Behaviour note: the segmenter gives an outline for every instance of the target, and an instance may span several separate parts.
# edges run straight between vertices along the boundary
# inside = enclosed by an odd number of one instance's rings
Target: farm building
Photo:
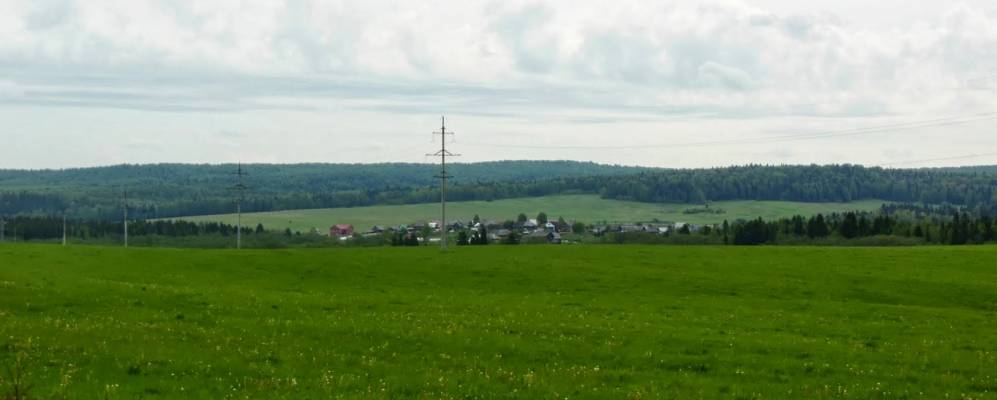
[[[537,241],[545,241],[552,244],[560,244],[562,240],[561,235],[556,232],[548,232],[540,230],[537,230],[523,236],[534,243]]]
[[[330,228],[330,236],[337,236],[341,237],[346,236],[352,236],[354,232],[354,227],[350,224],[336,224]]]

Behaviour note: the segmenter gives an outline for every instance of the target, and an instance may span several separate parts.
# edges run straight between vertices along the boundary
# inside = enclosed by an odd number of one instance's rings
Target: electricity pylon
[[[441,150],[432,154],[427,154],[427,156],[438,156],[441,160],[441,170],[440,174],[434,177],[441,179],[441,230],[442,234],[441,243],[441,249],[447,250],[447,233],[446,210],[446,181],[453,177],[447,173],[446,166],[446,158],[459,156],[459,154],[453,154],[446,150],[446,143],[447,135],[455,135],[455,132],[448,132],[445,127],[445,117],[441,117],[441,130],[432,134],[441,136]]]

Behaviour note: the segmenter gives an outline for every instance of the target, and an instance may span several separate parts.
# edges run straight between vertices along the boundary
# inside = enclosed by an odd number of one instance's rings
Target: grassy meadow
[[[455,202],[448,203],[448,219],[470,220],[477,213],[481,218],[502,221],[515,218],[519,213],[524,213],[532,218],[542,211],[555,219],[559,217],[591,223],[602,222],[646,222],[654,220],[700,224],[720,223],[724,220],[751,219],[761,217],[767,221],[799,214],[809,216],[819,213],[876,210],[884,203],[880,200],[866,200],[848,203],[814,203],[771,201],[734,201],[714,202],[711,207],[725,210],[726,214],[683,214],[684,210],[698,206],[687,204],[660,204],[602,199],[594,195],[560,195],[553,196],[485,201]],[[360,229],[368,229],[374,225],[389,226],[439,219],[440,204],[415,204],[346,208],[299,210],[243,214],[243,223],[252,226],[262,223],[267,229],[282,230],[289,228],[294,231],[306,232],[314,228],[325,230],[333,224],[342,223],[352,224]],[[235,224],[236,216],[232,214],[182,218],[194,221],[218,221]]]
[[[997,396],[997,246],[890,248],[563,246],[493,246],[458,248],[444,254],[434,248],[318,249],[233,251],[0,244],[0,398],[11,397],[15,387],[27,387],[29,398],[179,399],[424,398],[657,399],[775,399],[989,399]]]

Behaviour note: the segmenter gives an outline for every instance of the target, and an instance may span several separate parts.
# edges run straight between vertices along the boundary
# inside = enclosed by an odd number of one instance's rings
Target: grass
[[[767,201],[729,201],[712,203],[711,207],[725,210],[726,214],[683,214],[684,210],[697,206],[686,204],[658,204],[602,199],[594,195],[561,195],[555,196],[488,201],[455,202],[448,203],[448,219],[469,220],[477,213],[481,218],[502,221],[515,218],[521,212],[533,218],[542,210],[555,219],[559,217],[591,223],[602,221],[613,222],[646,222],[654,220],[700,224],[719,223],[725,220],[750,219],[761,217],[767,220],[793,216],[797,214],[809,216],[821,213],[878,209],[884,202],[880,200],[867,200],[848,203],[814,203]],[[334,224],[341,223],[352,224],[360,229],[368,229],[374,225],[393,226],[421,221],[438,220],[440,212],[439,204],[418,204],[386,206],[283,211],[243,214],[243,223],[251,227],[261,223],[269,229],[283,230],[289,228],[295,231],[307,232],[314,228],[324,231]],[[236,218],[233,214],[183,218],[194,221],[220,221],[234,224]]]
[[[538,246],[459,248],[443,255],[435,248],[403,248],[245,251],[103,248],[0,244],[0,373],[18,365],[20,382],[36,398],[182,399],[187,398],[366,398],[508,398],[581,399],[730,398],[988,399],[997,397],[997,354],[997,247],[897,248]],[[12,378],[0,374],[0,399],[12,392]]]

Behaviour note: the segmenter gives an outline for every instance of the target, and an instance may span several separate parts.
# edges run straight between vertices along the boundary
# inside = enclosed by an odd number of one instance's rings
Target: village
[[[562,219],[548,220],[542,212],[537,218],[526,218],[521,214],[517,220],[507,220],[503,222],[475,217],[471,220],[448,222],[445,228],[448,235],[453,234],[483,237],[489,242],[506,243],[511,235],[515,237],[517,242],[560,244],[571,243],[570,237],[589,235],[597,237],[615,233],[640,233],[666,236],[673,233],[690,234],[716,228],[715,226],[690,224],[682,222],[614,223],[588,224]],[[358,238],[394,235],[421,243],[435,243],[440,241],[440,235],[444,228],[439,221],[418,221],[413,223],[394,226],[385,226],[375,225],[366,230],[358,230],[353,224],[335,224],[329,228],[328,236],[344,241]],[[319,234],[318,230],[313,230],[313,234]]]

